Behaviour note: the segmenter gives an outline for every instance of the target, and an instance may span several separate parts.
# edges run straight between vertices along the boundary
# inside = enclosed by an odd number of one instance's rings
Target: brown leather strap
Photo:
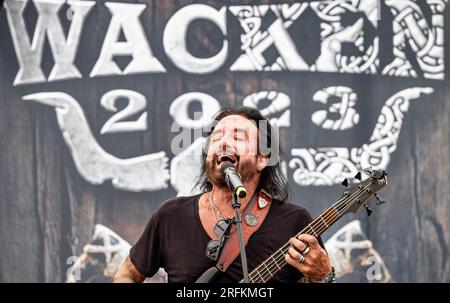
[[[244,244],[246,246],[252,234],[259,229],[268,213],[271,206],[271,196],[263,190],[255,195],[257,199],[253,198],[242,214],[242,225]],[[222,249],[219,259],[217,263],[217,268],[224,273],[233,262],[240,253],[238,235],[237,231],[233,231],[230,235],[223,248]],[[246,222],[245,217],[250,214],[256,217],[257,222],[255,226],[251,226]]]

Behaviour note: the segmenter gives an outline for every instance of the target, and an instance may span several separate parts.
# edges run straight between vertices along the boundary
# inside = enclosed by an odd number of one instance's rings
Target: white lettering
[[[165,29],[163,39],[163,43],[166,54],[175,65],[182,70],[189,73],[204,74],[213,72],[223,65],[228,55],[228,41],[224,39],[222,48],[215,56],[208,58],[198,58],[194,56],[187,50],[186,39],[188,28],[191,22],[198,19],[204,19],[215,23],[226,36],[226,6],[218,11],[210,6],[201,4],[193,4],[184,7],[175,13],[168,22]]]
[[[130,74],[151,72],[156,73],[166,71],[160,62],[154,57],[146,37],[141,23],[138,18],[147,6],[144,4],[107,3],[105,4],[113,15],[106,35],[98,61],[91,72],[90,77],[101,75],[126,75]],[[126,68],[122,71],[113,60],[113,56],[118,56],[131,55],[133,58]],[[121,29],[127,41],[124,42],[118,41]]]
[[[26,28],[24,20],[22,15],[28,0],[6,0],[5,5],[7,16],[16,54],[19,62],[20,67],[18,72],[14,81],[14,85],[25,84],[40,82],[45,82],[46,78],[41,68],[45,36],[47,35],[51,49],[54,58],[55,64],[49,76],[49,81],[73,78],[81,78],[82,75],[73,63],[77,50],[84,21],[85,18],[95,2],[91,1],[68,1],[73,12],[72,21],[67,39],[65,39],[64,32],[58,16],[58,13],[65,1],[49,0],[34,0],[33,2],[38,13],[38,17],[31,44]]]

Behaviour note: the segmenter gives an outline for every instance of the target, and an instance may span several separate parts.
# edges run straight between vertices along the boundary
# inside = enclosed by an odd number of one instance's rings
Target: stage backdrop
[[[34,281],[63,282],[74,261],[91,239],[96,224],[102,224],[133,245],[151,214],[166,200],[174,196],[189,194],[199,168],[203,126],[220,107],[245,105],[259,109],[279,130],[286,157],[285,166],[294,203],[303,204],[315,217],[337,200],[345,188],[340,184],[345,177],[351,181],[359,170],[368,167],[387,170],[390,183],[379,195],[387,202],[379,206],[371,202],[373,213],[369,218],[364,210],[346,217],[322,236],[331,243],[340,243],[341,259],[337,263],[357,258],[357,237],[335,238],[337,230],[356,218],[371,248],[376,250],[392,282],[450,282],[449,94],[450,18],[447,0],[243,1],[189,1],[185,0],[91,1],[5,0],[0,15],[0,282]],[[376,282],[377,265],[375,261],[368,270],[347,280]]]

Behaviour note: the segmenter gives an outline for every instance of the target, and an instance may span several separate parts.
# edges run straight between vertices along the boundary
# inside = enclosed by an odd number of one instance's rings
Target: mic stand
[[[246,254],[244,242],[243,238],[242,223],[242,219],[240,211],[240,208],[241,204],[239,199],[237,195],[233,193],[233,197],[232,206],[235,211],[236,214],[234,219],[233,220],[233,224],[235,224],[237,228],[238,237],[239,241],[239,245],[241,258],[242,268],[244,280],[245,283],[249,283],[248,271]]]

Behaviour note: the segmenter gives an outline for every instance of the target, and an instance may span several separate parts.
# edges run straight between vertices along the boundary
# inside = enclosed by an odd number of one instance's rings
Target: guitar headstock
[[[357,212],[364,206],[366,209],[369,217],[372,211],[367,204],[369,199],[373,196],[377,199],[377,206],[386,202],[381,200],[377,193],[388,184],[387,175],[386,171],[382,170],[376,170],[369,168],[363,170],[369,176],[364,180],[362,180],[362,176],[359,171],[354,178],[359,180],[359,183],[351,187],[350,187],[346,178],[342,183],[346,188],[342,195],[340,200],[333,205],[336,211],[342,214],[353,212]]]

